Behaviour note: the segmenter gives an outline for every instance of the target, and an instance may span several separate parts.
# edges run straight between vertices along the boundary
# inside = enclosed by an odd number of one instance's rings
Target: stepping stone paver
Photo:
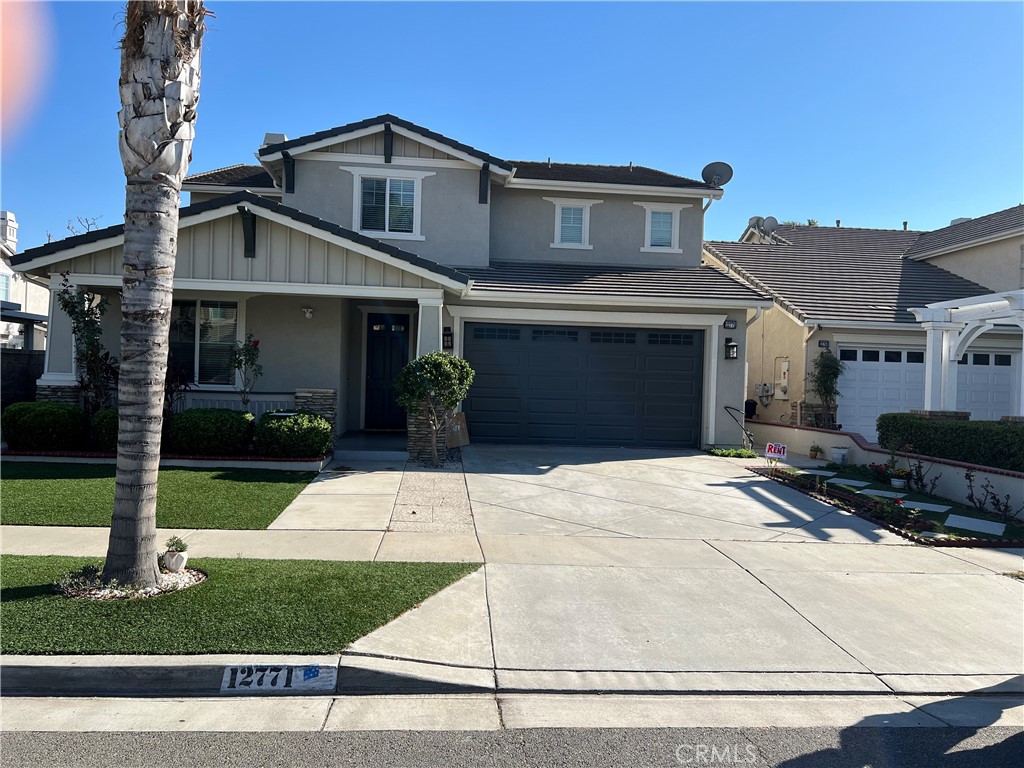
[[[866,489],[859,491],[860,494],[887,498],[900,499],[906,496],[906,492],[899,492],[871,489]]]
[[[839,477],[834,477],[831,482],[855,488],[861,488],[869,486],[870,482],[854,479],[850,479]]]
[[[1005,524],[954,514],[950,514],[945,523],[946,526],[965,530],[975,531],[998,536],[1003,535],[1006,527]]]
[[[813,469],[802,469],[798,471],[798,474],[804,474],[815,475],[825,477],[833,477],[836,473],[832,471]]]

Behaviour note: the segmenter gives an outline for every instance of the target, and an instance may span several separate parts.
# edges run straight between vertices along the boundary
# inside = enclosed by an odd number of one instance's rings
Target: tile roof
[[[514,179],[527,179],[612,184],[623,184],[680,188],[692,187],[706,189],[718,189],[704,182],[683,177],[647,167],[634,165],[598,165],[555,163],[528,161],[511,161],[516,170]]]
[[[463,284],[467,284],[469,279],[465,273],[353,231],[248,191],[240,191],[179,209],[179,220],[224,207],[234,207],[244,203],[286,216],[296,221],[360,244]],[[12,266],[25,265],[44,257],[58,254],[71,248],[123,235],[124,225],[120,224],[45,244],[25,251],[11,259]]]
[[[813,245],[763,244],[728,242],[705,242],[705,249],[752,286],[768,294],[800,320],[832,320],[916,323],[908,309],[936,302],[991,293],[989,289],[933,265],[901,258],[898,248],[899,232],[879,230],[877,241],[871,242],[870,230],[855,230],[845,248],[831,247],[820,236]],[[835,232],[835,228],[818,228]]]
[[[906,257],[916,257],[972,242],[1018,231],[1024,231],[1024,205],[1019,205],[1007,209],[922,234],[920,238],[906,250]]]
[[[712,300],[758,302],[767,298],[739,281],[712,267],[686,268],[661,268],[602,265],[553,264],[532,262],[497,262],[486,268],[462,268],[473,280],[472,292],[494,292],[677,298],[682,300],[693,299]]]
[[[775,237],[797,246],[814,249],[824,252],[868,254],[899,256],[923,234],[919,231],[890,230],[844,227],[829,227],[798,225],[780,225],[774,232]]]
[[[391,114],[383,114],[378,116],[320,131],[312,134],[265,146],[259,149],[259,156],[265,156],[289,150],[315,142],[344,135],[358,130],[388,123],[398,126],[450,147],[456,150],[507,170],[512,168],[511,163]]]
[[[193,184],[198,184],[245,188],[246,189],[274,189],[274,182],[271,176],[262,166],[256,165],[237,164],[232,166],[216,169],[187,176],[184,181],[184,185]]]

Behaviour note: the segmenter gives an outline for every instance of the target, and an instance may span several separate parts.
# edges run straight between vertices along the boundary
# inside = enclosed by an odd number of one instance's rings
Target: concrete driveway
[[[595,448],[472,446],[463,451],[467,487],[485,567],[384,628],[356,642],[343,657],[350,689],[379,689],[393,681],[395,690],[497,690],[501,692],[764,692],[896,696],[908,710],[938,703],[945,696],[985,689],[1012,694],[1005,716],[1024,721],[1017,697],[1024,688],[1024,584],[1000,574],[1024,567],[1020,551],[926,549],[744,470],[743,462],[694,453]]]

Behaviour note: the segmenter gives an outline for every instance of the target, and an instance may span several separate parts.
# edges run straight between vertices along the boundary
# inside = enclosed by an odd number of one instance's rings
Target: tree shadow
[[[23,601],[46,596],[52,596],[54,593],[53,586],[50,582],[46,584],[32,585],[27,585],[0,589],[0,603]]]
[[[950,751],[983,729],[994,725],[1006,708],[1020,704],[1023,676],[1019,675],[1002,683],[907,712],[872,715],[841,731],[839,747],[820,750],[778,763],[776,768],[884,768],[900,766],[927,766],[931,768],[957,768],[969,766],[1007,766],[1024,764],[1024,730],[1018,727],[1005,728],[1010,735],[997,743],[973,749]],[[947,724],[942,718],[942,711],[970,709],[970,725]],[[922,727],[922,716],[938,720],[944,727]]]

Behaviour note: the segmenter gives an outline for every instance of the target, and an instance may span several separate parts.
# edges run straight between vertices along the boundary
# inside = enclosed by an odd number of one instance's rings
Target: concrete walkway
[[[870,524],[744,470],[742,461],[658,451],[545,447],[474,446],[464,449],[465,482],[474,531],[394,530],[399,497],[409,471],[393,464],[358,466],[321,476],[265,531],[185,531],[192,555],[379,560],[455,560],[486,563],[483,568],[347,648],[339,660],[339,691],[351,694],[492,694],[513,703],[520,694],[544,694],[551,725],[574,725],[575,695],[612,693],[625,697],[646,694],[896,697],[908,707],[980,691],[1012,697],[999,717],[1024,724],[1019,698],[1024,689],[1024,584],[1000,574],[1024,569],[1024,551],[920,548]],[[4,527],[1,532],[5,553],[104,555],[106,530]],[[439,494],[454,494],[450,471]]]

